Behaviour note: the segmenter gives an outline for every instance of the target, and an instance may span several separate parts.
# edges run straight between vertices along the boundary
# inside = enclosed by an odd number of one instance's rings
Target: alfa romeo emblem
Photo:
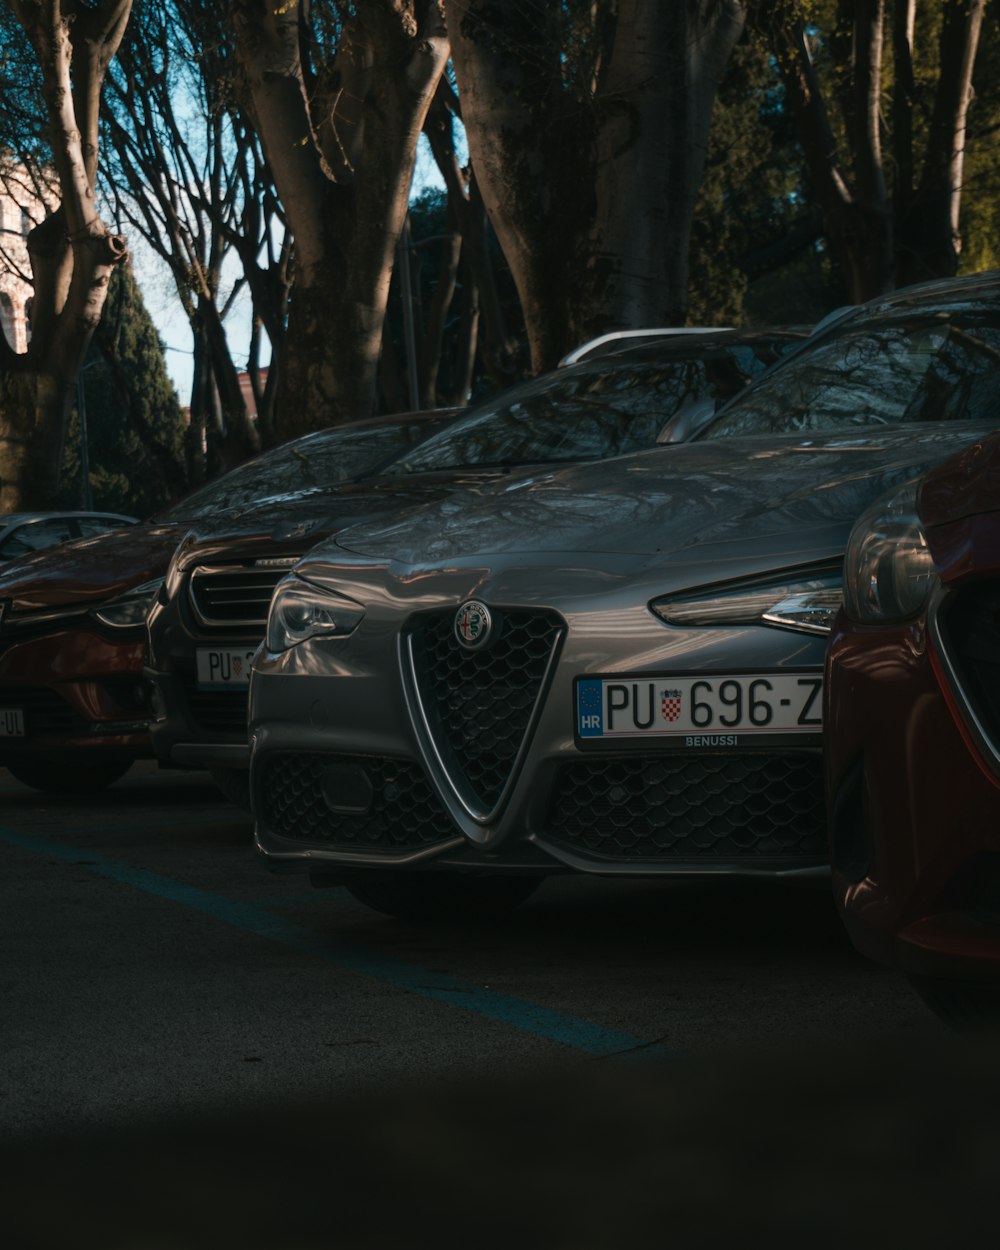
[[[455,635],[462,645],[470,649],[477,649],[486,643],[492,631],[493,622],[489,609],[480,601],[471,600],[463,604],[457,611],[454,624]]]

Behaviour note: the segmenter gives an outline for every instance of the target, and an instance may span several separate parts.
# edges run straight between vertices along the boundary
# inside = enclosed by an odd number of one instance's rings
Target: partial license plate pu
[[[690,739],[704,736],[818,734],[822,727],[822,677],[821,673],[715,674],[683,677],[636,675],[621,675],[605,678],[579,678],[575,686],[577,736],[582,740],[640,738]]]
[[[0,708],[0,737],[25,737],[25,729],[23,709],[15,708]]]
[[[200,648],[196,651],[197,681],[199,688],[206,689],[245,685],[249,682],[252,661],[256,648],[241,648],[237,649],[225,648]]]

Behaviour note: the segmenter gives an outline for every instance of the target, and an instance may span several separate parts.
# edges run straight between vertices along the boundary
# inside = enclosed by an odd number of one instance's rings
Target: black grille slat
[[[553,651],[562,633],[562,622],[551,613],[524,611],[498,611],[495,636],[482,650],[470,650],[459,643],[454,632],[454,610],[421,619],[411,634],[415,677],[431,732],[453,778],[475,805],[490,810],[498,802],[526,736]]]
[[[822,760],[818,754],[676,756],[664,753],[574,761],[559,768],[545,828],[552,841],[601,860],[751,860],[765,858],[823,863],[827,856]]]
[[[278,754],[265,757],[256,795],[264,823],[271,832],[284,838],[332,847],[388,853],[427,846],[454,838],[457,832],[418,764],[385,757],[312,754]],[[323,782],[331,768],[345,765],[363,768],[372,785],[372,806],[366,814],[334,813],[328,805],[323,792]]]
[[[224,569],[202,571],[197,568],[191,575],[190,594],[193,605],[200,618],[208,624],[227,625],[235,624],[259,626],[263,631],[271,598],[278,582],[288,570]]]

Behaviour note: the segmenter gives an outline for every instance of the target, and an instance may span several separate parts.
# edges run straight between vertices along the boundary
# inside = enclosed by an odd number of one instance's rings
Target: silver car
[[[695,442],[560,471],[543,471],[350,529],[314,549],[277,587],[251,684],[252,787],[259,849],[275,869],[308,870],[317,884],[340,882],[379,910],[412,918],[449,910],[487,912],[523,900],[546,873],[790,875],[825,871],[827,856],[820,751],[825,637],[840,600],[842,559],[850,524],[865,505],[996,426],[1000,415],[1000,278],[994,275],[912,289],[861,308],[835,324],[727,407]]]

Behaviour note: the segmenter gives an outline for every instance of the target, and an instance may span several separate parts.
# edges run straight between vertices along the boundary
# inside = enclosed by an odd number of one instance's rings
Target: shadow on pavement
[[[872,1247],[952,1245],[993,1228],[1000,1126],[996,1110],[999,1085],[992,1044],[947,1038],[917,1049],[879,1044],[721,1056],[668,1063],[591,1061],[503,1078],[408,1083],[368,1096],[266,1109],[232,1119],[223,1113],[0,1148],[6,1194],[0,1225],[7,1245],[26,1250],[224,1250],[289,1250],[461,1246],[476,1250],[747,1246]]]

